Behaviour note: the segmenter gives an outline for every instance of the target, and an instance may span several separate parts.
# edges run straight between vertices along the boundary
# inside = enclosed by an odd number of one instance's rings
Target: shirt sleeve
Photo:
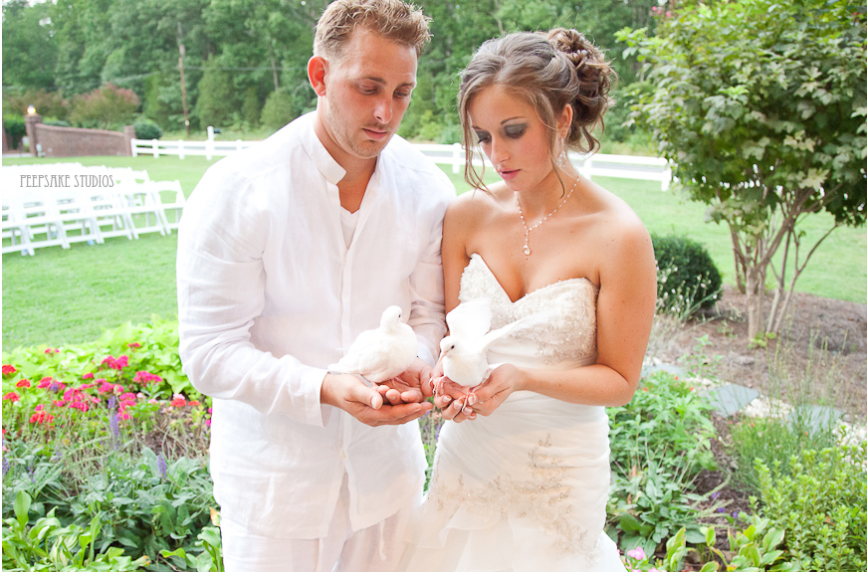
[[[187,203],[179,228],[177,272],[180,355],[184,371],[196,389],[213,398],[242,401],[264,414],[284,414],[302,423],[321,427],[328,407],[320,404],[320,391],[326,370],[305,365],[291,355],[278,357],[256,348],[251,341],[250,328],[265,306],[265,269],[263,259],[269,224],[267,205],[247,186],[223,171],[212,168],[206,173]]]
[[[434,208],[434,223],[427,244],[424,249],[415,270],[409,278],[412,291],[412,303],[409,324],[414,330],[419,340],[419,351],[418,356],[430,365],[434,365],[439,353],[439,343],[446,331],[445,314],[444,284],[441,251],[443,219],[450,200],[455,196],[454,187],[448,179],[444,177],[441,183],[445,188],[445,193],[442,188],[437,190],[442,198]]]

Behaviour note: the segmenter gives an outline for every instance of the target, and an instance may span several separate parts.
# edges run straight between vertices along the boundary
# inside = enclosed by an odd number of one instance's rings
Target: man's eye
[[[406,98],[410,97],[411,93],[412,92],[395,92],[395,96],[399,98]]]

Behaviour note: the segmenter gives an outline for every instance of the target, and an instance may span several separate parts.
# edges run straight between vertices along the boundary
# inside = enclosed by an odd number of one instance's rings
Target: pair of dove
[[[487,359],[488,348],[496,341],[527,325],[526,318],[489,332],[492,316],[489,298],[482,298],[460,304],[445,316],[450,334],[440,342],[444,375],[455,383],[467,387],[475,387],[487,379],[491,369]],[[380,383],[393,378],[407,369],[416,358],[417,340],[413,330],[400,320],[401,308],[392,305],[383,312],[379,328],[362,332],[353,343],[344,357],[338,362],[329,366],[329,370],[336,373],[347,373],[360,375],[369,382]]]

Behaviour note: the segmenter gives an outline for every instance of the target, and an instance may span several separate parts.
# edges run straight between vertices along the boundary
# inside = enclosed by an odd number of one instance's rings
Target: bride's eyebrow
[[[510,121],[517,120],[522,120],[526,119],[522,116],[515,116],[501,121],[501,125],[506,123]]]

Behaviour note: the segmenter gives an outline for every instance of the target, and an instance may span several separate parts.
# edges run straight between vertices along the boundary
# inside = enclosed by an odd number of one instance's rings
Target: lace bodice
[[[573,367],[594,363],[596,356],[596,303],[598,288],[586,278],[579,278],[564,280],[533,291],[513,302],[480,255],[472,253],[470,261],[462,274],[459,300],[463,302],[481,298],[489,298],[491,302],[492,318],[491,328],[495,329],[520,319],[555,307],[557,311],[543,324],[520,331],[495,343],[490,349],[489,362],[505,361],[531,367]]]

